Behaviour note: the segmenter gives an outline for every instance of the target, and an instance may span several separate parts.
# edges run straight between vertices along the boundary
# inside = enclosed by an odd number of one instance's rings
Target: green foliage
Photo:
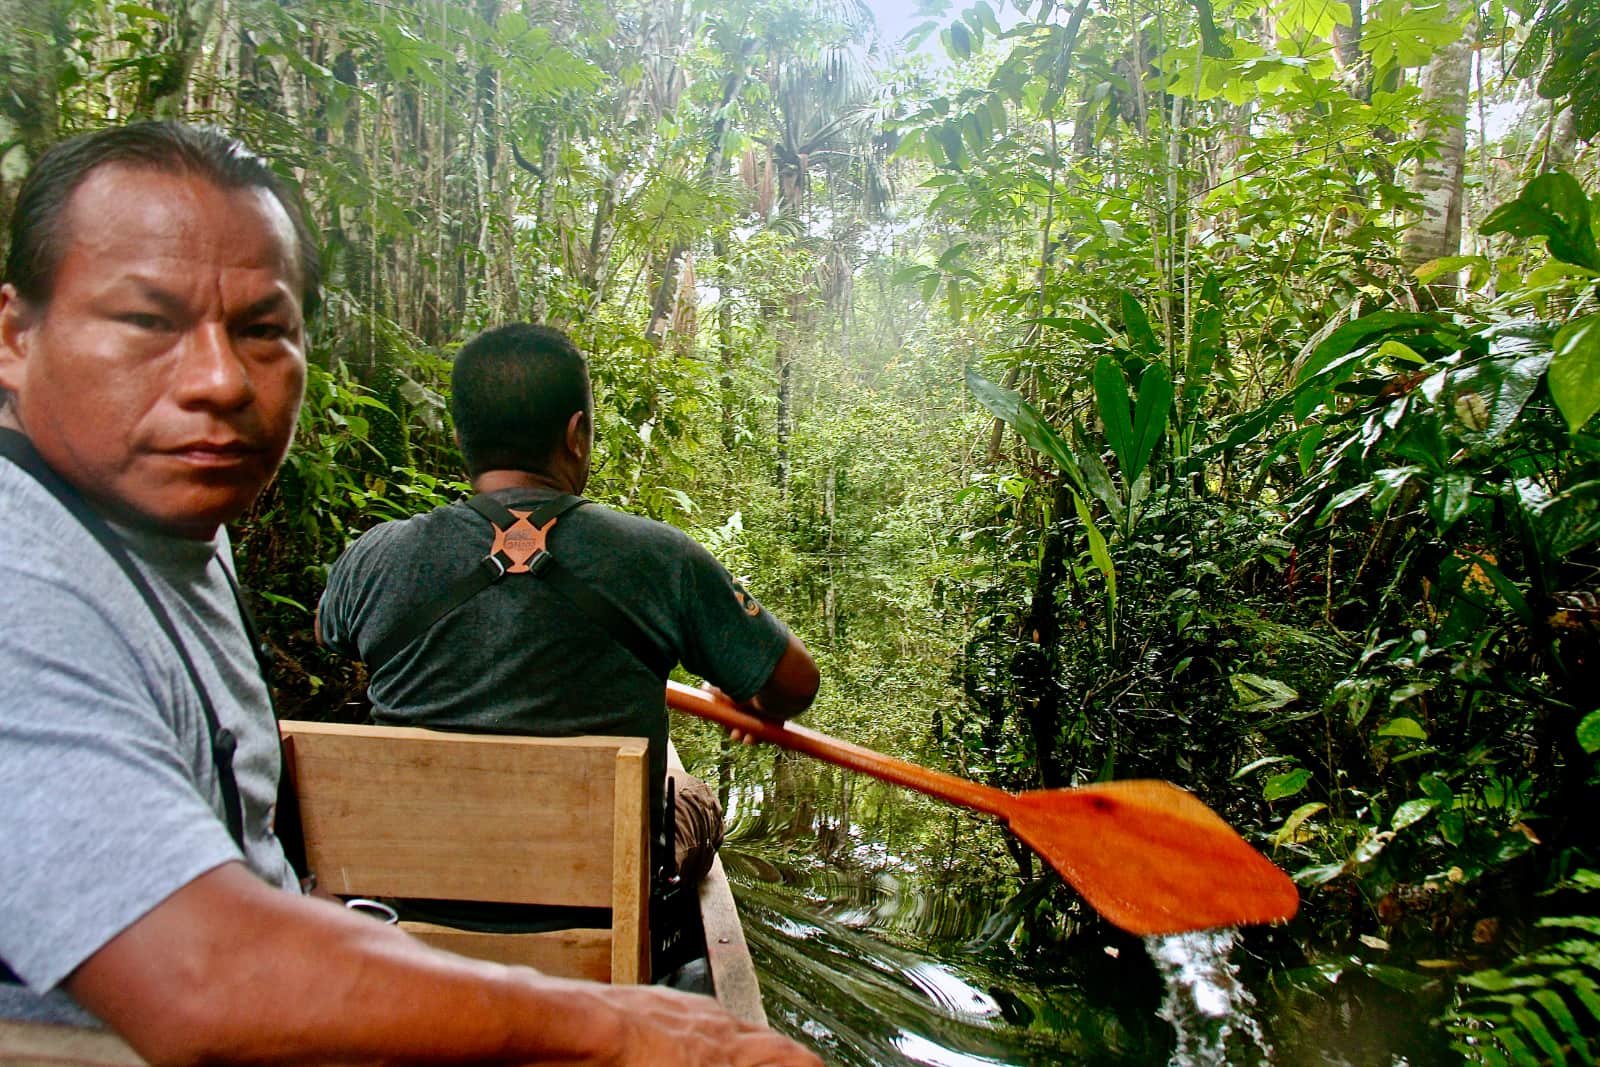
[[[1452,1046],[1467,1064],[1525,1067],[1593,1063],[1600,1048],[1600,918],[1584,914],[1541,918],[1538,924],[1543,945],[1523,952],[1506,966],[1474,972],[1461,978],[1460,1002],[1437,1022],[1453,1037]],[[1573,876],[1572,887],[1592,893],[1600,888],[1600,874],[1582,869]]]
[[[1516,60],[1515,69],[1522,76],[1539,75],[1537,87],[1540,96],[1573,109],[1578,136],[1592,139],[1600,129],[1600,11],[1582,0],[1537,0],[1527,5],[1533,27],[1527,45]]]
[[[1600,251],[1596,244],[1596,228],[1600,223],[1600,216],[1592,218],[1590,201],[1580,185],[1571,175],[1561,172],[1551,172],[1538,176],[1528,183],[1516,199],[1499,207],[1486,218],[1482,227],[1483,234],[1510,233],[1523,238],[1538,236],[1546,238],[1551,254],[1560,260],[1600,274]]]

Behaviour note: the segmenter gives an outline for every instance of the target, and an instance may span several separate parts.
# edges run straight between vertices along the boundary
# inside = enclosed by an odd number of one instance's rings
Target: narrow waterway
[[[1281,967],[1283,931],[1223,931],[1143,942],[1085,916],[1060,918],[1056,911],[1073,911],[1071,894],[1046,873],[1024,883],[1011,862],[972,870],[973,840],[989,832],[981,820],[956,817],[875,791],[865,828],[838,813],[862,807],[860,793],[839,795],[833,778],[787,780],[778,789],[755,761],[742,760],[727,792],[731,833],[722,853],[740,905],[771,1023],[844,1067],[1086,1064],[1200,1067],[1265,1064],[1340,1067],[1424,1067],[1455,1062],[1427,1020],[1434,1009],[1424,999],[1350,974],[1330,983],[1326,963]],[[938,832],[917,832],[918,820],[936,823]]]

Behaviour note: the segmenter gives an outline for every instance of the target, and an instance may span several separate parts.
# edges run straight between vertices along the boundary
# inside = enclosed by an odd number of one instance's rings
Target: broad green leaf
[[[954,59],[965,59],[970,57],[973,44],[971,35],[967,27],[963,23],[954,22],[940,35],[948,53]]]
[[[1311,780],[1311,771],[1301,768],[1268,779],[1263,788],[1263,798],[1269,802],[1289,797],[1301,792]]]
[[[1073,499],[1077,514],[1084,527],[1090,548],[1091,558],[1106,580],[1109,604],[1114,607],[1116,596],[1116,571],[1105,539],[1094,524],[1090,511],[1081,494],[1074,492]]]
[[[1207,277],[1202,287],[1201,307],[1195,318],[1188,360],[1184,372],[1183,394],[1186,408],[1211,388],[1213,369],[1222,350],[1222,331],[1224,312],[1220,305],[1220,281],[1212,275]]]
[[[1389,694],[1390,703],[1400,703],[1430,691],[1435,688],[1436,683],[1431,680],[1406,683]]]
[[[1591,753],[1600,752],[1600,710],[1595,710],[1586,715],[1577,728],[1577,736],[1580,744],[1586,752]]]
[[[1392,339],[1386,339],[1378,347],[1375,354],[1378,359],[1403,362],[1415,366],[1420,366],[1427,362],[1410,346],[1400,341]]]
[[[1312,38],[1327,38],[1333,31],[1335,26],[1350,26],[1353,18],[1349,5],[1343,0],[1281,0],[1275,7],[1279,32],[1292,36],[1306,35]]]
[[[1561,260],[1594,271],[1600,271],[1600,253],[1590,221],[1590,206],[1581,186],[1574,177],[1562,171],[1552,171],[1537,176],[1526,185],[1517,198],[1491,212],[1480,228],[1481,233],[1488,235],[1505,232],[1522,237],[1543,236],[1552,255]]]
[[[1444,257],[1427,262],[1414,269],[1413,274],[1421,283],[1428,284],[1445,273],[1457,273],[1470,268],[1469,286],[1474,289],[1479,288],[1487,281],[1492,267],[1487,257],[1479,255],[1457,255]]]
[[[1428,735],[1424,728],[1411,717],[1397,717],[1384,724],[1377,732],[1378,736],[1394,737],[1421,740],[1426,740]]]
[[[1424,775],[1418,782],[1419,787],[1425,795],[1439,805],[1447,805],[1453,802],[1454,795],[1448,784],[1441,779],[1434,775]]]
[[[1346,323],[1338,328],[1316,347],[1300,368],[1296,376],[1296,385],[1303,385],[1330,367],[1335,360],[1371,343],[1386,334],[1403,331],[1427,331],[1439,325],[1433,316],[1416,313],[1384,310]],[[1346,370],[1345,377],[1354,372],[1356,368],[1352,366]]]
[[[1416,993],[1434,983],[1433,978],[1386,964],[1364,963],[1361,970],[1380,983],[1398,991],[1406,993]]]
[[[1264,757],[1253,761],[1234,773],[1230,780],[1238,780],[1262,767],[1289,760],[1291,757],[1281,755]]]
[[[1120,307],[1124,325],[1135,352],[1150,358],[1160,355],[1162,347],[1155,334],[1148,318],[1142,306],[1132,294],[1125,290],[1120,293]]]
[[[1484,557],[1470,553],[1465,557],[1477,566],[1489,580],[1495,590],[1521,621],[1530,626],[1534,623],[1533,613],[1522,591],[1493,563]]]
[[[1310,886],[1319,886],[1327,883],[1347,872],[1347,865],[1339,863],[1307,867],[1295,872],[1292,879],[1298,884]]]
[[[1424,394],[1449,414],[1456,432],[1464,442],[1479,448],[1493,446],[1514,426],[1547,372],[1552,357],[1538,342],[1516,337],[1497,338],[1492,355],[1436,375],[1423,384]]]
[[[1037,411],[1018,393],[988,381],[974,367],[968,367],[965,373],[967,387],[984,407],[1018,432],[1029,446],[1054,459],[1072,486],[1081,492],[1086,492],[1084,478],[1068,445],[1043,419]]]
[[[1158,362],[1147,367],[1140,380],[1132,427],[1133,471],[1129,477],[1136,479],[1145,469],[1164,434],[1174,397],[1173,383],[1165,365]]]
[[[1391,505],[1405,485],[1424,472],[1420,466],[1411,465],[1402,467],[1381,469],[1374,473],[1372,480],[1374,491],[1371,502],[1371,510],[1375,517],[1381,516]]]
[[[1592,314],[1564,325],[1554,338],[1553,352],[1548,368],[1548,378],[1552,396],[1567,422],[1570,432],[1577,433],[1600,408],[1600,314]]]
[[[1326,434],[1326,427],[1318,423],[1306,427],[1298,443],[1297,456],[1302,475],[1309,475],[1315,464],[1317,449]]]
[[[1397,832],[1417,822],[1435,809],[1437,803],[1429,798],[1422,798],[1407,801],[1399,806],[1394,813],[1391,820],[1391,828]]]
[[[1324,508],[1317,521],[1319,525],[1323,523],[1332,515],[1360,499],[1373,489],[1373,484],[1368,482],[1345,490],[1335,496]]]
[[[1079,460],[1082,476],[1091,494],[1105,506],[1114,526],[1121,526],[1126,506],[1113,481],[1110,473],[1096,450],[1085,443],[1085,436],[1080,426],[1077,432],[1078,448],[1074,454]]]
[[[1442,476],[1434,483],[1429,503],[1429,513],[1442,534],[1469,513],[1473,502],[1474,479],[1468,474],[1461,472],[1451,472]]]
[[[891,277],[891,284],[896,286],[912,284],[920,282],[927,278],[930,274],[937,274],[933,269],[923,264],[913,264],[896,271]]]
[[[1129,396],[1123,373],[1116,360],[1110,357],[1100,357],[1093,370],[1093,381],[1097,402],[1097,410],[1104,427],[1106,438],[1117,458],[1119,467],[1125,484],[1131,485],[1138,472],[1134,468],[1134,439]]]
[[[1349,862],[1358,865],[1370,863],[1379,856],[1394,837],[1392,832],[1384,831],[1368,833],[1358,845],[1352,854]]]
[[[1311,816],[1327,808],[1327,804],[1320,802],[1310,802],[1299,807],[1286,818],[1282,826],[1273,836],[1272,841],[1275,847],[1298,839],[1298,832],[1303,823]]]
[[[1242,672],[1231,675],[1230,680],[1240,711],[1256,713],[1275,710],[1288,704],[1300,697],[1296,690],[1276,680],[1256,674]]]
[[[164,22],[171,21],[170,16],[162,12],[141,4],[126,3],[115,6],[115,11],[137,21],[141,19]]]
[[[1463,18],[1452,18],[1447,4],[1414,2],[1410,0],[1380,0],[1369,7],[1362,27],[1361,48],[1371,55],[1374,66],[1381,71],[1390,67],[1421,67],[1434,57],[1438,50],[1460,39]]]

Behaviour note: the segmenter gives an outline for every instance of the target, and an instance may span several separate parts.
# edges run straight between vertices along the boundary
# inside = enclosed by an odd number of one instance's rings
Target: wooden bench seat
[[[458,733],[406,728],[285,721],[281,725],[305,836],[308,861],[322,889],[341,896],[467,901],[609,909],[610,926],[515,934],[480,933],[427,923],[401,923],[406,930],[432,944],[467,956],[532,966],[551,974],[622,983],[649,982],[647,741],[613,737],[539,738]]]

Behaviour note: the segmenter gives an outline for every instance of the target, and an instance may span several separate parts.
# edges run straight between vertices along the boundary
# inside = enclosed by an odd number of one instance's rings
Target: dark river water
[[[1089,916],[1050,872],[1024,882],[1014,861],[992,847],[1001,830],[888,788],[824,772],[774,777],[771,765],[742,755],[728,772],[729,840],[722,850],[760,975],[769,1021],[837,1065],[923,1064],[938,1067],[1051,1064],[1170,1065],[1251,1064],[1410,1067],[1458,1062],[1428,1020],[1439,1008],[1425,990],[1399,989],[1289,941],[1296,929],[1225,931],[1143,942]]]

